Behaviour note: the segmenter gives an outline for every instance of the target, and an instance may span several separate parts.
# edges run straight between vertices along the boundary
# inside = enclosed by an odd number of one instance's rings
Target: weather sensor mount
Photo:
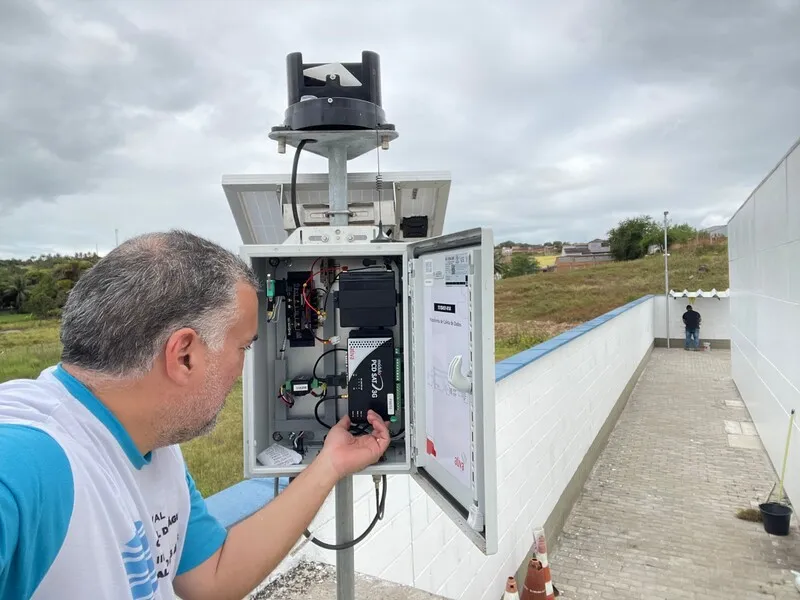
[[[302,53],[297,52],[287,55],[288,107],[285,112],[284,126],[291,130],[311,131],[315,130],[394,129],[393,125],[387,124],[381,102],[380,61],[377,53],[364,50],[361,63],[303,63]]]

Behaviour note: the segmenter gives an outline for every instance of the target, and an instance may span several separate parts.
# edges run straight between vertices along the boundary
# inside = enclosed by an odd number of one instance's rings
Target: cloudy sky
[[[224,173],[290,173],[292,152],[280,156],[266,134],[282,121],[286,103],[285,54],[301,50],[306,62],[359,61],[363,49],[380,53],[384,109],[401,136],[381,158],[381,170],[449,170],[454,177],[445,229],[451,231],[489,223],[498,241],[584,240],[604,235],[621,217],[670,211],[675,220],[705,226],[724,222],[800,135],[800,0],[523,0],[495,2],[182,0],[0,0],[0,256],[28,256],[45,252],[108,251],[118,228],[121,239],[147,231],[183,226],[235,249],[240,240],[219,183]],[[301,171],[325,172],[327,162],[307,153],[301,159]],[[350,163],[350,171],[374,171],[374,154]]]

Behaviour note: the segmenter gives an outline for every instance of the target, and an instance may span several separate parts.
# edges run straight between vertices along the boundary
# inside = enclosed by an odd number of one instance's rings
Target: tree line
[[[624,219],[608,232],[610,250],[615,260],[623,261],[640,259],[649,253],[652,247],[663,253],[664,248],[664,226],[649,215]],[[532,274],[540,271],[541,267],[535,257],[525,253],[513,254],[509,262],[503,259],[502,248],[507,247],[529,248],[535,245],[508,240],[499,244],[495,247],[494,264],[495,274],[506,278]],[[667,242],[669,247],[688,244],[699,241],[707,244],[710,239],[709,233],[697,229],[687,223],[667,225]],[[557,241],[544,244],[556,246],[559,250],[570,243]]]
[[[101,258],[96,253],[76,253],[72,255],[51,254],[25,259],[14,259],[0,260],[0,310],[31,314],[39,318],[58,316],[66,301],[67,295],[79,278]],[[619,261],[639,259],[646,255],[652,245],[663,251],[664,235],[663,225],[649,216],[626,218],[608,232],[611,253]],[[507,263],[502,255],[502,248],[508,246],[528,247],[533,245],[509,241],[497,245],[494,254],[494,273],[506,278],[535,274],[541,270],[541,266],[534,256],[524,253],[513,254]],[[669,245],[684,244],[708,235],[685,223],[668,227],[667,236]],[[545,244],[560,247],[567,242],[556,241]]]
[[[624,219],[608,232],[610,246],[610,250],[616,260],[622,261],[639,259],[645,256],[651,247],[657,247],[659,251],[664,251],[664,226],[650,216],[640,216]],[[669,247],[679,244],[685,244],[703,237],[708,237],[708,234],[699,231],[687,223],[667,226],[667,243]]]
[[[494,273],[504,278],[517,277],[536,273],[541,270],[541,266],[534,256],[528,254],[520,253],[512,255],[510,261],[505,262],[502,253],[502,246],[496,246],[494,252]]]
[[[18,259],[0,260],[0,311],[8,311],[31,314],[38,318],[45,318],[58,316],[65,303],[69,292],[82,274],[92,267],[101,258],[95,253],[77,253],[73,255],[50,254],[26,259]]]

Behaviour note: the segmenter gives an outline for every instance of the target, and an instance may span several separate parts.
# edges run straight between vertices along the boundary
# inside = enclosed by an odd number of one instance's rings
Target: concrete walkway
[[[777,478],[730,376],[730,351],[692,352],[655,350],[578,501],[551,556],[554,580],[564,599],[714,599],[737,600],[800,599],[788,569],[800,570],[800,536],[794,523],[789,538],[767,536],[761,524],[742,521],[735,517],[736,511],[766,497]]]

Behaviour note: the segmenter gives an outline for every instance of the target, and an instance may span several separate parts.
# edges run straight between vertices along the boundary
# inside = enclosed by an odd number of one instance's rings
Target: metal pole
[[[117,229],[115,229],[115,246],[118,246],[119,244],[119,236],[118,234],[119,230]]]
[[[353,511],[353,479],[351,475],[340,481],[335,487],[336,535],[336,543],[340,544],[352,541],[354,536]],[[338,550],[336,555],[337,587],[337,600],[354,600],[355,592],[354,547],[343,550]]]
[[[328,163],[329,165],[329,204],[330,222],[331,226],[347,226],[349,221],[347,175],[347,146],[344,144],[331,147]]]
[[[665,294],[666,334],[667,348],[670,349],[670,332],[669,327],[670,323],[669,314],[669,282],[668,259],[668,219],[667,221],[668,211],[664,211],[664,251],[665,287]]]
[[[329,209],[331,226],[347,226],[349,221],[347,183],[347,147],[345,142],[331,147],[329,157]],[[335,487],[336,543],[341,544],[352,541],[354,536],[353,497],[353,477],[349,476],[340,481]],[[355,600],[355,590],[354,547],[343,550],[338,550],[336,554],[337,590],[337,600]]]

